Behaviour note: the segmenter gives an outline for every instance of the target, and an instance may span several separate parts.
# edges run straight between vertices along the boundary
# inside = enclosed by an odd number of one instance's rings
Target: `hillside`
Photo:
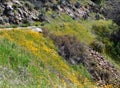
[[[4,38],[4,39],[1,40],[0,48],[1,56],[1,64],[3,67],[1,68],[2,74],[3,72],[2,76],[4,80],[2,80],[3,84],[1,87],[8,87],[6,86],[15,87],[33,87],[31,88],[40,87],[44,88],[63,87],[68,87],[72,86],[75,87],[80,86],[81,88],[85,86],[87,87],[92,86],[94,87],[96,85],[92,85],[95,84],[90,80],[89,79],[90,75],[87,72],[83,66],[75,66],[79,68],[83,68],[78,70],[71,66],[63,60],[61,56],[58,55],[57,50],[52,41],[48,38],[44,38],[43,35],[35,32],[26,30],[22,31],[18,30],[13,30],[15,31],[11,31],[1,32],[1,33]],[[82,79],[81,83],[79,80],[79,79]],[[5,71],[4,68],[7,68]],[[16,77],[12,76],[15,75]],[[11,80],[12,82],[12,83],[10,82]],[[6,71],[7,69],[7,73]]]
[[[20,0],[22,1],[16,0],[1,0],[0,3],[0,48],[0,88],[120,88],[120,40],[119,36],[120,32],[119,27],[119,14],[116,12],[119,12],[119,8],[117,7],[119,4],[119,0],[108,1],[100,0],[89,0],[85,1],[81,0]],[[116,16],[111,16],[114,12]],[[107,5],[109,5],[110,9]]]

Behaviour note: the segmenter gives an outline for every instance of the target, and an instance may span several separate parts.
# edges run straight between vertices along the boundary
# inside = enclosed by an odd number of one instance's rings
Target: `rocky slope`
[[[120,71],[109,61],[108,60],[108,59],[98,52],[89,47],[83,43],[79,42],[80,41],[75,38],[76,37],[71,37],[67,35],[63,37],[61,37],[59,36],[53,39],[58,47],[59,47],[59,54],[64,57],[66,61],[67,61],[71,64],[75,65],[82,64],[86,67],[88,71],[91,75],[94,80],[97,81],[98,85],[100,86],[110,84],[114,85],[117,88],[119,85],[120,87]]]
[[[84,7],[80,2],[74,2],[70,1],[65,0],[67,1],[61,0],[57,1],[53,0],[52,1],[46,0],[47,1],[39,0],[40,1],[32,0],[23,1],[21,0],[22,1],[16,0],[12,0],[8,1],[1,1],[0,6],[1,17],[0,18],[0,24],[8,23],[12,24],[29,23],[33,22],[34,21],[45,21],[49,22],[49,18],[48,20],[46,12],[51,11],[51,10],[57,12],[58,15],[63,12],[70,16],[74,19],[78,19],[84,17],[84,19],[88,19],[87,18],[89,15],[90,11],[88,6]],[[52,17],[55,18],[55,16],[56,15],[52,14]]]
[[[95,13],[99,13],[103,14],[106,18],[111,19],[112,19],[117,23],[119,24],[120,23],[119,20],[119,0],[107,1],[105,1],[103,6],[101,5],[95,4],[97,0],[93,0],[93,2],[89,0],[88,0],[87,4],[83,5],[84,4],[80,2],[82,1],[64,0],[45,0],[47,1],[41,0],[25,0],[27,1],[21,0],[22,1],[16,0],[8,0],[10,1],[3,0],[5,1],[0,1],[0,24],[8,23],[13,24],[28,23],[32,23],[34,21],[45,21],[50,22],[49,18],[47,16],[47,12],[52,11],[55,13],[57,12],[57,15],[60,15],[60,13],[65,13],[71,17],[76,20],[79,20],[80,18],[87,19],[90,15],[90,14],[94,12]],[[51,17],[54,18],[57,16],[55,14],[51,14]],[[99,17],[98,15],[97,17]]]
[[[38,11],[37,11],[34,9],[32,9],[33,6],[30,2],[26,1],[25,2],[16,0],[11,0],[9,1],[1,1],[0,4],[0,24],[7,24],[5,23],[15,24],[26,23],[31,22],[36,20],[37,22],[38,18],[38,13],[39,15]]]

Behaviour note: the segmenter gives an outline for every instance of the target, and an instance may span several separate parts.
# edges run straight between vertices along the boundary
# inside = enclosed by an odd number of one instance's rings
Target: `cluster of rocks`
[[[120,86],[120,73],[118,69],[111,63],[108,61],[107,60],[104,56],[95,51],[91,49],[89,49],[90,54],[89,52],[89,58],[85,61],[87,62],[85,62],[89,72],[90,72],[93,78],[97,81],[99,81],[97,82],[101,85],[106,84],[111,84],[115,85]]]
[[[59,16],[61,12],[65,13],[69,16],[76,20],[81,18],[86,19],[90,16],[88,15],[93,11],[99,11],[99,7],[98,9],[97,6],[93,3],[92,2],[85,6],[81,4],[83,3],[78,2],[74,2],[74,3],[70,0],[26,0],[28,1],[20,0],[22,1],[16,0],[8,0],[10,1],[5,0],[1,0],[0,3],[0,24],[8,23],[13,24],[27,23],[31,23],[35,21],[43,21],[50,22],[48,17],[46,13],[48,11],[49,11],[53,10],[55,14],[56,12],[58,15]],[[56,18],[56,15],[54,14],[51,15],[52,18]]]
[[[52,10],[58,13],[59,16],[60,14],[60,13],[64,12],[65,13],[71,17],[76,20],[77,19],[83,18],[86,19],[89,17],[90,9],[89,7],[91,6],[83,6],[82,3],[78,2],[73,3],[71,0],[55,0],[57,1],[53,0],[44,0],[46,1],[40,0],[28,0],[33,3],[34,3],[35,7],[40,9],[44,12],[40,12],[42,13],[39,15],[40,20],[43,21],[45,21],[43,20],[50,22],[45,18],[48,18],[44,15],[46,15],[45,12],[49,11],[47,10]],[[55,18],[55,14],[53,14],[52,17]]]
[[[69,1],[70,2],[61,2],[61,4],[56,7],[58,8],[60,12],[66,12],[66,14],[70,16],[74,19],[87,18],[88,17],[90,12],[89,11],[89,10],[82,5],[81,4],[80,2],[75,2],[77,3],[73,4]]]
[[[26,1],[25,3],[25,1],[13,0],[8,1],[4,0],[5,1],[0,1],[0,24],[8,23],[13,24],[17,24],[31,22],[35,20],[39,20],[38,17],[38,12],[36,10],[32,9],[29,8],[33,8],[29,6],[31,5],[32,6],[29,2]]]
[[[33,3],[35,4],[33,5],[37,6],[35,7],[41,9],[41,7],[43,11],[46,12],[49,10],[52,10],[58,13],[59,16],[61,12],[62,14],[62,12],[67,14],[69,16],[76,20],[78,19],[78,20],[82,18],[84,19],[88,19],[89,16],[90,18],[90,13],[95,12],[93,13],[97,13],[96,14],[95,18],[98,19],[100,18],[98,14],[99,12],[100,14],[103,10],[104,9],[100,6],[91,1],[88,2],[87,5],[83,5],[80,1],[73,2],[72,0],[44,0],[46,1],[40,0],[28,0],[31,1]],[[38,17],[42,19],[42,21],[49,21],[44,18],[47,18],[43,12],[40,14],[43,16]],[[52,16],[52,18],[55,18],[56,17],[54,13]]]

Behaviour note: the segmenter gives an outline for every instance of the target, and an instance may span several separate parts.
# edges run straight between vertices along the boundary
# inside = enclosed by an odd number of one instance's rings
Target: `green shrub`
[[[91,47],[96,51],[100,52],[101,53],[104,51],[105,47],[105,46],[102,42],[98,41],[93,41],[95,42],[91,43]]]
[[[110,39],[113,32],[114,33],[117,29],[118,31],[118,26],[114,23],[111,21],[107,21],[102,20],[98,21],[98,23],[95,23],[92,27],[94,34],[96,34],[98,37],[99,40],[101,37],[101,40],[105,40],[103,39],[108,38]]]
[[[98,40],[104,43],[102,44],[105,44],[105,53],[112,57],[113,59],[120,62],[120,45],[119,41],[114,41],[113,37],[112,39],[113,34],[117,34],[116,33],[119,29],[119,28],[116,24],[111,21],[106,21],[100,20],[99,22],[94,24],[92,28],[93,29],[93,33],[96,35]],[[95,46],[99,44],[94,44],[96,43],[92,44],[92,47],[93,45],[95,49],[99,50],[99,48]]]
[[[29,60],[31,59],[27,56],[27,52],[26,52],[19,47],[13,43],[9,41],[6,39],[5,39],[1,41],[0,48],[0,64],[7,65],[9,64],[12,68],[17,69],[17,66],[21,66],[25,67],[28,66]]]
[[[109,55],[113,58],[114,58],[114,59],[119,65],[120,59],[120,42],[114,42],[112,41],[111,45],[107,46],[106,50]]]

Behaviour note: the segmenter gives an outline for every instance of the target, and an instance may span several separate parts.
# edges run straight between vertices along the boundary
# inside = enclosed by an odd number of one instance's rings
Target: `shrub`
[[[96,51],[100,52],[101,53],[104,51],[105,47],[103,43],[99,41],[93,41],[95,42],[91,43],[91,47]]]
[[[107,46],[106,49],[107,53],[112,57],[113,57],[116,62],[119,63],[120,61],[120,42],[112,42],[111,45]]]
[[[93,28],[93,31],[96,35],[98,40],[104,43],[105,44],[105,48],[106,54],[107,54],[113,58],[115,58],[113,59],[120,62],[119,58],[120,60],[120,51],[119,53],[120,49],[120,44],[118,40],[116,39],[120,39],[118,37],[119,32],[117,35],[117,30],[118,32],[119,28],[116,24],[111,21],[101,21],[103,20],[99,21],[98,23],[94,24],[92,28]],[[92,44],[96,50],[98,47],[98,51],[99,50],[98,46],[97,48],[95,42],[94,44]]]
[[[59,50],[59,54],[65,58],[66,60],[72,64],[75,64],[84,63],[85,58],[87,57],[87,53],[86,48],[88,47],[84,47],[86,46],[82,43],[80,42],[79,41],[75,36],[64,35],[66,36],[58,36],[52,35],[51,37],[54,41],[57,46],[58,46]]]
[[[117,29],[118,31],[118,26],[114,23],[112,21],[108,21],[100,20],[99,22],[94,24],[92,28],[94,33],[100,38],[102,38],[103,41],[103,38],[111,38],[112,33],[114,33]]]

